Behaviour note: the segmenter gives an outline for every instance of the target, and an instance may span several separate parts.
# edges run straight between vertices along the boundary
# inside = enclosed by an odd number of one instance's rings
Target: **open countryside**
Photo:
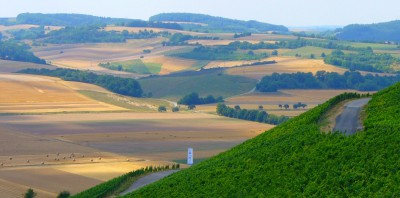
[[[48,14],[36,12],[34,7],[24,3],[26,12],[0,18],[0,195],[5,197],[166,197],[395,197],[399,196],[399,121],[400,43],[398,21],[383,22],[360,25],[347,21],[346,25],[305,27],[280,25],[264,12],[262,21],[255,13],[244,12],[248,20],[232,19],[222,14],[235,3],[221,9],[221,16],[180,12],[153,13],[151,6],[140,8],[152,14],[142,19],[112,17],[115,5],[109,7],[109,12],[96,16],[85,14],[63,14],[71,12],[58,8]],[[184,5],[159,3],[174,10],[188,10]],[[86,2],[70,2],[78,8]],[[204,5],[220,7],[204,0]]]

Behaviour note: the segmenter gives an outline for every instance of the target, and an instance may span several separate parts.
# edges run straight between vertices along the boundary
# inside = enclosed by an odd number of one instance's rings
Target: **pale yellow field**
[[[190,68],[194,63],[195,65],[196,61],[187,59],[181,59],[167,56],[161,55],[163,56],[154,56],[146,58],[146,57],[142,60],[143,62],[156,63],[160,63],[163,65],[159,74],[162,75],[168,74],[174,72],[181,71]]]
[[[31,75],[17,74],[0,74],[0,86],[2,93],[0,96],[0,113],[33,113],[77,111],[112,111],[125,110],[125,109],[90,99],[78,93],[64,84],[59,80],[52,78]]]
[[[35,28],[40,26],[36,25],[22,24],[21,24],[20,25],[16,25],[8,26],[0,25],[0,32],[2,32],[12,30],[27,29],[34,27],[35,27]]]
[[[287,73],[306,72],[310,72],[315,73],[318,71],[324,70],[328,72],[336,72],[342,74],[347,70],[345,69],[326,64],[321,60],[304,59],[292,57],[272,57],[266,60],[274,60],[278,63],[272,64],[255,66],[241,67],[231,68],[226,71],[227,74],[244,76],[257,79],[261,79],[263,76],[270,75],[273,73]]]

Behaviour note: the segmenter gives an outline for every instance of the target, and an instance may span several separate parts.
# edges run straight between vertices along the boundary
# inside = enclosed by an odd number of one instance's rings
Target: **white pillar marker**
[[[189,165],[193,165],[193,148],[188,148],[188,152],[187,163]]]

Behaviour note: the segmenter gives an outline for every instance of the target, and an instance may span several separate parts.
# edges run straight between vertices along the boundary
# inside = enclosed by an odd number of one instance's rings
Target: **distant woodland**
[[[0,41],[0,59],[4,60],[8,60],[25,62],[29,62],[41,64],[46,64],[46,61],[37,57],[30,51],[29,52],[30,46],[27,45],[23,43],[18,42],[11,40],[7,40],[9,41]]]

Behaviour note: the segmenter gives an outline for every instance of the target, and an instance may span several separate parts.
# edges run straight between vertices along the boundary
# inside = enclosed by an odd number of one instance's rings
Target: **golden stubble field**
[[[2,94],[0,96],[0,113],[40,113],[63,112],[92,111],[115,111],[126,110],[122,108],[104,103],[85,97],[67,86],[60,79],[40,76],[21,74],[16,74],[0,73],[0,86]]]
[[[182,161],[186,156],[187,148],[192,146],[195,150],[195,159],[208,158],[228,149],[273,127],[269,125],[225,118],[208,114],[196,113],[98,113],[96,115],[90,114],[21,115],[1,116],[0,125],[0,133],[5,143],[0,144],[0,193],[9,197],[19,197],[27,188],[32,187],[39,193],[40,197],[54,197],[59,191],[66,190],[75,193],[95,185],[101,182],[130,171],[150,165],[163,165],[169,163],[173,160]]]

